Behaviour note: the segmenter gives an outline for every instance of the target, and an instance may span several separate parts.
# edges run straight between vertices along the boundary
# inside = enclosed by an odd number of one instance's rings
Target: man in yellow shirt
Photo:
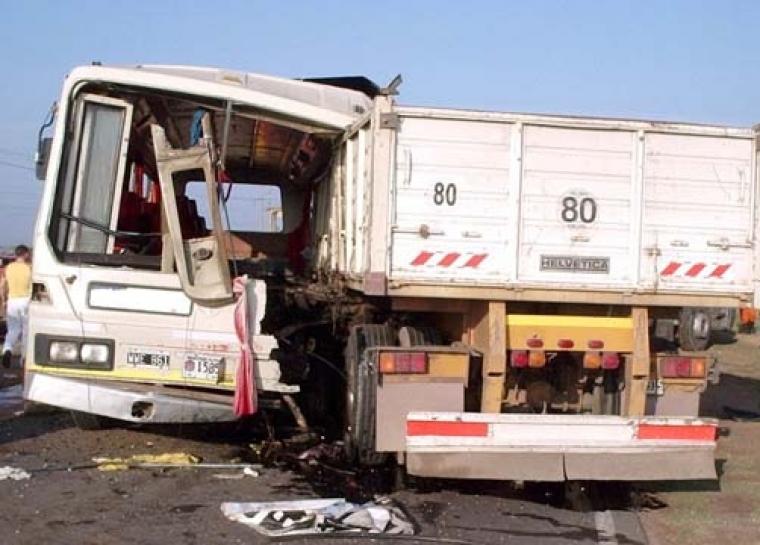
[[[6,301],[6,319],[7,331],[3,347],[2,364],[7,369],[10,365],[13,346],[20,340],[25,349],[28,307],[31,295],[31,268],[29,262],[30,252],[28,246],[20,245],[15,248],[16,260],[5,267],[3,292],[7,292]]]

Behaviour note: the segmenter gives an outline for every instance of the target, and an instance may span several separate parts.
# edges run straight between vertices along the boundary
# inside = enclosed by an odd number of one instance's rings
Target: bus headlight
[[[108,345],[102,344],[85,343],[81,345],[80,354],[80,358],[83,363],[92,363],[101,364],[109,362],[109,349]]]
[[[70,363],[78,361],[78,345],[76,342],[68,341],[52,341],[49,346],[49,357],[50,361],[60,363]]]

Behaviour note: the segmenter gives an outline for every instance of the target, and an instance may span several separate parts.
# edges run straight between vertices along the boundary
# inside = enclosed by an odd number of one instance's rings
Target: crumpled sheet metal
[[[97,464],[100,471],[118,471],[145,464],[165,464],[168,466],[188,466],[196,464],[201,460],[198,457],[187,453],[165,453],[163,454],[139,454],[124,458],[120,458],[116,457],[112,458],[103,457],[99,458],[93,458],[93,462]]]
[[[415,525],[401,508],[391,498],[379,497],[375,501],[359,504],[348,502],[343,498],[312,499],[306,500],[243,503],[227,502],[221,505],[222,512],[228,519],[248,525],[261,534],[270,537],[335,533],[362,533],[396,535],[415,535]]]
[[[7,480],[23,480],[28,479],[32,476],[28,472],[22,469],[9,466],[0,467],[0,481]]]

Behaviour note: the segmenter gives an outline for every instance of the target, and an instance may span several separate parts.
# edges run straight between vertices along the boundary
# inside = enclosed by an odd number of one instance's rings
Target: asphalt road
[[[284,463],[265,467],[257,478],[219,479],[216,474],[237,472],[233,470],[185,469],[155,470],[136,469],[106,473],[93,468],[78,468],[97,456],[124,456],[147,453],[188,452],[208,462],[234,462],[254,460],[258,440],[237,429],[197,428],[169,429],[143,428],[84,431],[76,428],[67,412],[31,412],[18,416],[18,389],[0,388],[0,466],[20,467],[32,473],[27,481],[0,480],[0,541],[3,545],[26,544],[110,545],[115,544],[248,544],[269,543],[249,528],[226,519],[219,510],[221,502],[279,500],[342,496],[366,498],[388,486],[381,478],[340,476],[321,470],[307,474]],[[428,481],[390,494],[416,519],[422,539],[404,539],[408,543],[427,542],[497,544],[643,544],[647,543],[634,511],[591,511],[581,498],[568,498],[560,486],[527,486],[522,489],[500,482]],[[388,541],[354,536],[349,539],[323,539],[325,543],[371,543]],[[613,503],[625,507],[626,497]],[[293,543],[311,543],[300,538]]]

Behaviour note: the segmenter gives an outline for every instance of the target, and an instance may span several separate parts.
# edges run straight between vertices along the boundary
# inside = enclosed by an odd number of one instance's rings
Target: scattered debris
[[[162,454],[143,454],[135,455],[124,458],[115,457],[111,458],[104,457],[92,459],[97,464],[100,471],[116,471],[125,470],[136,467],[173,467],[194,465],[200,463],[200,458],[190,454],[184,453],[166,453]]]
[[[298,455],[298,459],[307,461],[310,463],[318,463],[324,460],[339,460],[344,456],[343,451],[343,446],[342,442],[336,442],[332,443],[321,443],[305,450]]]
[[[118,471],[139,468],[147,469],[170,468],[225,469],[238,469],[243,471],[243,475],[254,476],[259,476],[258,470],[262,468],[261,464],[239,463],[207,463],[201,462],[201,458],[187,453],[165,453],[163,454],[140,454],[122,458],[118,457],[111,458],[105,457],[97,457],[92,459],[99,471]]]
[[[255,477],[259,477],[259,472],[249,466],[243,468],[243,474],[247,476]]]
[[[250,465],[246,465],[241,473],[226,473],[214,474],[213,477],[217,479],[224,480],[237,480],[245,478],[246,476],[253,477],[259,477],[260,473]]]
[[[28,472],[22,469],[9,466],[0,467],[0,481],[9,479],[14,480],[23,480],[28,479],[32,476]]]
[[[229,519],[251,527],[261,534],[270,537],[335,533],[362,533],[396,535],[415,535],[416,526],[405,512],[398,504],[388,497],[377,497],[375,501],[359,504],[348,502],[343,498],[337,498],[268,502],[238,503],[226,502],[221,505],[222,512]]]

